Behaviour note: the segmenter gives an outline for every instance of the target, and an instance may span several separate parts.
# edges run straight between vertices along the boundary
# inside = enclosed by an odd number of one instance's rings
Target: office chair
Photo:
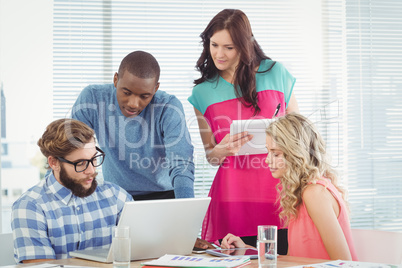
[[[402,264],[402,232],[393,232],[377,230],[353,229],[352,227],[352,235],[357,255],[358,261],[367,262],[377,263],[394,264]]]
[[[12,233],[2,233],[4,234],[0,234],[0,266],[11,265],[15,265],[14,254],[13,235]]]

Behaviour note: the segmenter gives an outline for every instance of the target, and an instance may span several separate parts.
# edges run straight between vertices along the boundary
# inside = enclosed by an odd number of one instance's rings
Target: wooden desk
[[[326,262],[330,260],[317,259],[297,257],[287,256],[278,256],[277,268],[312,264]],[[51,263],[63,265],[86,266],[112,268],[114,264],[108,264],[80,259],[76,258],[69,258],[71,259],[56,260],[45,263]],[[4,266],[4,268],[21,268],[41,263],[35,263],[33,264],[23,264],[11,266]],[[140,261],[131,261],[131,268],[140,268],[142,262],[146,262],[144,260]],[[258,268],[258,261],[253,259],[250,265],[245,266],[245,268]],[[205,257],[207,256],[214,257],[207,254],[198,254],[195,256],[201,256]]]

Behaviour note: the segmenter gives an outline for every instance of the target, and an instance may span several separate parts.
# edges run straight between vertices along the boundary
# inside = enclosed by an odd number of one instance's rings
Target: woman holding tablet
[[[288,255],[302,257],[325,259],[357,260],[352,238],[346,202],[343,197],[344,191],[338,186],[336,174],[331,167],[325,149],[325,144],[321,136],[310,121],[301,115],[294,113],[279,118],[269,125],[267,129],[266,145],[268,150],[266,162],[269,166],[273,177],[280,180],[279,191],[281,210],[279,216],[288,227],[289,248]],[[239,237],[229,234],[222,241],[222,248],[246,247],[244,243]]]
[[[198,121],[201,137],[205,148],[207,160],[211,165],[220,166],[212,184],[209,195],[212,199],[202,226],[202,239],[212,242],[222,238],[229,232],[238,234],[255,246],[257,226],[263,224],[280,225],[278,213],[278,208],[275,204],[277,194],[275,188],[277,182],[271,176],[268,167],[264,162],[265,154],[235,156],[241,146],[253,138],[245,132],[234,135],[229,135],[230,124],[233,120],[271,118],[276,113],[280,116],[292,111],[298,111],[296,99],[292,93],[295,79],[286,69],[283,65],[270,59],[262,50],[253,35],[248,18],[241,10],[225,9],[218,13],[209,23],[201,34],[203,50],[196,66],[202,76],[194,81],[195,85],[192,94],[188,100],[193,105]],[[279,244],[287,248],[286,231],[282,240],[279,236]],[[279,103],[281,108],[275,113]]]

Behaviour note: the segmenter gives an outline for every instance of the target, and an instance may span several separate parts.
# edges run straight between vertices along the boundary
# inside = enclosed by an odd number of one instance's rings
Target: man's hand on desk
[[[217,247],[215,247],[210,243],[206,241],[199,238],[198,237],[195,243],[194,247],[204,249],[214,249]]]

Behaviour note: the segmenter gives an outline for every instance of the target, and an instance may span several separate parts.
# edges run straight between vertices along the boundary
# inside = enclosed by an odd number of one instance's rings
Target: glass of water
[[[116,268],[128,268],[130,267],[131,255],[131,242],[129,232],[129,226],[117,226],[113,228],[112,246],[113,248],[113,267]]]
[[[277,261],[277,226],[267,225],[258,226],[257,240],[258,258],[258,263],[260,268],[269,268],[276,267]]]

